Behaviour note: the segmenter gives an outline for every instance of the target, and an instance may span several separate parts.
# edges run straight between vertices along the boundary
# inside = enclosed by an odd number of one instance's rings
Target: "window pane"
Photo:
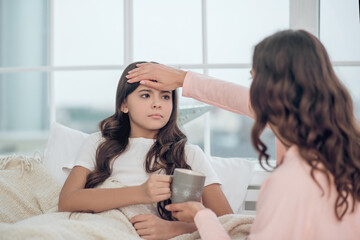
[[[251,68],[244,68],[242,69],[213,69],[209,70],[209,75],[216,78],[226,81],[232,82],[238,84],[248,87],[250,87],[252,80],[250,72]]]
[[[134,0],[134,59],[137,61],[141,60],[154,61],[171,64],[180,63],[201,63],[202,59],[202,41],[201,18],[201,1],[197,0],[183,0],[179,1],[159,0],[150,1],[146,0]]]
[[[32,153],[37,150],[41,152],[45,144],[49,125],[49,109],[47,104],[48,100],[47,90],[48,86],[47,84],[48,77],[48,73],[38,73],[26,72],[24,73],[4,73],[0,74],[0,154],[19,153]]]
[[[254,45],[268,35],[276,31],[289,28],[289,0],[250,0],[252,1],[226,0],[221,1],[215,0],[208,0],[207,3],[208,16],[207,14],[208,28],[208,58],[210,63],[247,63],[251,62],[252,54]]]
[[[354,109],[355,115],[360,125],[360,77],[359,79],[360,73],[360,67],[336,67],[335,69],[336,73],[340,79],[344,84],[350,93],[352,97],[354,106]]]
[[[47,65],[48,31],[48,1],[44,0],[38,0],[28,1],[24,0],[12,1],[0,1],[0,53],[0,67],[30,67]]]
[[[54,73],[55,85],[55,98],[57,121],[69,127],[89,133],[98,131],[98,123],[105,118],[113,114],[115,110],[115,98],[118,82],[122,72],[122,70],[115,71],[80,71],[58,72]]]
[[[257,157],[258,155],[255,151],[251,143],[251,129],[254,121],[251,118],[217,108],[213,110],[212,109],[210,118],[211,120],[211,155],[226,157]],[[227,80],[241,85],[250,87],[251,83],[250,72],[249,74],[250,68],[248,69],[213,69],[209,71],[209,75],[223,80]],[[274,159],[276,158],[275,151],[275,136],[270,130],[266,129],[261,136],[262,139],[268,147],[268,153],[270,154],[270,158]]]
[[[257,158],[258,156],[253,147],[251,141],[251,129],[255,120],[250,118],[217,108],[211,112],[210,119],[211,117],[211,155],[225,157],[246,157]],[[275,151],[275,137],[271,130],[265,129],[261,136],[262,139],[268,148],[271,160],[276,158]]]
[[[0,102],[1,109],[0,122],[0,129],[6,131],[37,131],[46,130],[48,126],[48,116],[47,118],[48,111],[46,103],[47,103],[47,73],[41,73],[26,72],[22,73],[4,73],[0,74],[0,95],[1,93]]]
[[[329,0],[325,1],[320,1],[320,39],[327,49],[332,61],[360,61],[360,40],[359,7],[359,1],[348,1]]]
[[[124,54],[123,46],[124,44],[123,23],[124,16],[123,1],[115,0],[104,0],[100,1],[94,0],[54,0],[54,64],[63,66],[76,65],[95,65],[118,64],[123,64]]]
[[[33,131],[35,132],[27,131],[22,131],[18,132],[0,132],[0,157],[3,156],[15,154],[22,154],[26,155],[33,156],[36,152],[43,153],[45,148],[48,136],[48,131],[43,132]]]

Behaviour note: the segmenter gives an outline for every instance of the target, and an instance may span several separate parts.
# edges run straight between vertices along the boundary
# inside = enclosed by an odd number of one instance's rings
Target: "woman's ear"
[[[121,111],[126,114],[127,112],[128,114],[128,110],[126,102],[124,101],[121,106]]]

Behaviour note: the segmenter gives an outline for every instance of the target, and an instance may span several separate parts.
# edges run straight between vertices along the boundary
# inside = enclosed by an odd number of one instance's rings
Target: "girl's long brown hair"
[[[300,154],[311,167],[311,176],[318,186],[323,190],[313,175],[315,171],[320,171],[325,174],[330,185],[330,175],[334,176],[334,181],[337,191],[337,196],[334,208],[337,219],[341,220],[348,211],[353,212],[360,199],[360,132],[353,113],[353,106],[351,98],[347,90],[341,83],[335,74],[325,48],[317,38],[305,31],[286,30],[275,34],[261,41],[255,48],[253,59],[253,68],[255,74],[250,91],[250,97],[251,105],[255,114],[255,121],[252,131],[252,142],[259,154],[259,162],[264,158],[267,164],[269,156],[266,152],[266,147],[259,137],[267,124],[273,127],[281,138],[291,145],[298,146]],[[326,169],[318,166],[320,162]]]
[[[139,85],[139,83],[127,83],[126,76],[130,70],[136,68],[136,64],[145,62],[134,62],[124,70],[117,87],[115,113],[111,116],[103,120],[98,124],[104,140],[99,146],[96,152],[96,165],[95,170],[91,172],[88,176],[85,188],[93,188],[102,183],[112,174],[112,164],[113,160],[123,153],[127,146],[129,141],[130,131],[130,123],[128,114],[121,112],[121,106],[127,96],[133,92]],[[147,154],[144,166],[147,172],[152,173],[162,169],[168,175],[173,174],[175,168],[183,168],[192,169],[186,162],[184,149],[187,141],[186,137],[179,128],[177,124],[177,97],[176,90],[172,91],[173,109],[169,121],[157,134],[155,142]],[[170,213],[164,208],[166,204],[170,203],[170,199],[157,204],[158,211],[161,217],[168,220],[173,220]]]

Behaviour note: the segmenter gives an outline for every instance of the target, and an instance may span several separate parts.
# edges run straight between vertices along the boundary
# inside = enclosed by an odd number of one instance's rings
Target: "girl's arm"
[[[191,233],[197,230],[195,223],[189,223],[177,221],[171,221],[165,220],[157,216],[150,214],[144,214],[142,215],[138,215],[134,217],[130,220],[140,237],[146,239],[169,239],[177,236],[182,234]]]
[[[212,210],[217,216],[221,216],[227,214],[232,214],[233,212],[224,194],[221,189],[219,184],[211,184],[205,187],[204,186],[203,196],[202,194],[203,205],[208,208]]]
[[[63,187],[60,194],[58,207],[60,211],[66,211],[73,212],[77,211],[92,212],[98,212],[135,204],[149,203],[153,203],[165,200],[170,198],[170,185],[171,177],[164,175],[151,175],[147,181],[143,184],[138,186],[125,187],[121,188],[101,189],[93,188],[89,189],[85,189],[86,180],[90,171],[83,167],[75,166],[72,170]]]

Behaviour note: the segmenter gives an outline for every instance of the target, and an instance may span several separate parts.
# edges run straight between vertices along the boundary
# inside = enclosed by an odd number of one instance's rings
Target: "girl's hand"
[[[170,188],[171,177],[167,175],[154,174],[149,177],[147,181],[141,185],[140,186],[142,192],[144,196],[143,195],[144,202],[142,203],[156,203],[170,198],[171,197]]]
[[[146,214],[142,215],[138,215],[130,219],[130,221],[133,225],[140,237],[146,239],[169,239],[178,235],[177,230],[172,228],[174,226],[171,221],[167,221],[156,216],[151,214]]]
[[[202,203],[198,202],[191,201],[191,202],[178,203],[174,204],[170,204],[164,207],[168,210],[172,212],[172,216],[176,218],[180,221],[189,222],[194,222],[194,218],[198,211],[205,209],[205,208]]]
[[[137,68],[130,71],[126,77],[130,80],[127,81],[130,83],[139,82],[144,85],[160,90],[164,90],[166,91],[173,90],[179,87],[182,87],[186,72],[182,70],[170,67],[165,65],[152,63],[143,63],[141,64],[137,64]]]

